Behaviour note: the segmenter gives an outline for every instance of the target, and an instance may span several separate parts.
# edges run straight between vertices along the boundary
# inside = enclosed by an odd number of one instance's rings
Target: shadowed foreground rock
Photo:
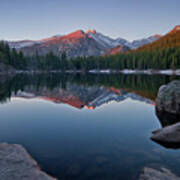
[[[169,112],[158,111],[157,107],[156,109],[156,115],[158,118],[163,128],[164,127],[169,126],[177,123],[180,122],[180,120],[177,114],[167,113]]]
[[[0,144],[0,179],[3,180],[56,180],[45,173],[41,171],[36,162],[36,161],[31,158],[31,157],[24,148],[20,145],[12,144],[14,145],[12,145],[4,143],[2,144]]]
[[[168,148],[173,148],[175,149],[180,148],[180,81],[176,80],[168,84],[168,85],[160,87],[156,101],[156,114],[161,123],[161,124],[164,128],[157,130],[153,132],[153,136],[150,138],[154,141]]]
[[[154,134],[151,138],[152,140],[157,142],[162,145],[168,148],[180,148],[180,123],[179,123],[169,126],[166,127],[155,131],[153,132]]]
[[[139,179],[140,180],[180,180],[180,177],[178,177],[171,172],[170,170],[163,168],[159,169],[161,170],[152,169],[154,168],[145,167],[143,170],[143,171]]]

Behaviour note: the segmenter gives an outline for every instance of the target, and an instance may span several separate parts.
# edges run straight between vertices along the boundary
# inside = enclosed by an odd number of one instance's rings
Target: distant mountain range
[[[144,46],[139,47],[136,51],[142,52],[143,51],[151,51],[156,49],[169,48],[176,47],[180,47],[180,25],[177,26],[172,30],[168,33],[152,43],[144,45]]]
[[[56,55],[61,56],[61,55],[65,51],[68,57],[87,56],[96,56],[119,53],[124,52],[130,49],[136,49],[142,46],[153,42],[159,39],[162,36],[158,35],[150,36],[150,37],[130,42],[122,38],[118,38],[114,39],[102,34],[103,33],[96,32],[96,30],[89,30],[85,32],[81,30],[78,30],[74,32],[67,35],[58,35],[48,38],[36,41],[28,40],[9,42],[8,43],[10,47],[11,48],[15,48],[22,51],[27,55],[32,55],[36,53],[37,52],[41,55],[43,55],[51,51]]]

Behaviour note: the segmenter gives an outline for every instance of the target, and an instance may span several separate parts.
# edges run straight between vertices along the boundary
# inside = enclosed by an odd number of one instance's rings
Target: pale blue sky
[[[79,29],[87,30],[88,29],[94,29],[107,35],[113,37],[120,37],[132,40],[149,36],[155,34],[163,34],[171,30],[176,25],[180,24],[180,0],[0,0],[0,39],[9,40],[32,39],[40,39],[59,34],[66,34]]]

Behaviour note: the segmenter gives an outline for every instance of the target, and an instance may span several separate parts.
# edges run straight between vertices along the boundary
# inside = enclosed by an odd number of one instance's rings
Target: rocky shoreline
[[[180,148],[180,82],[179,80],[175,80],[166,85],[164,85],[160,87],[156,101],[156,112],[159,119],[163,127],[162,129],[159,129],[153,132],[153,136],[150,138],[154,141],[168,148],[173,148],[175,149]]]
[[[140,176],[139,180],[180,180],[180,177],[179,177],[174,174],[169,170],[165,168],[162,168],[156,169],[148,167],[144,167]]]
[[[37,163],[28,153],[23,146],[15,144],[11,144],[4,143],[0,144],[0,179],[5,180],[57,180],[44,172],[40,170],[40,168]]]
[[[1,143],[0,146],[0,178],[3,180],[56,180],[58,179],[52,177],[41,170],[37,163],[29,154],[22,145],[14,144]],[[180,177],[179,177],[174,174],[169,170],[165,168],[153,169],[155,168],[148,167],[144,167],[138,179],[141,180],[180,180]]]

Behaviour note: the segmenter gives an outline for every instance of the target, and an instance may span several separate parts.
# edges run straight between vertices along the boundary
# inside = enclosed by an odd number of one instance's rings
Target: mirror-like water
[[[143,167],[148,166],[157,167],[161,166],[167,168],[180,175],[180,151],[176,150],[166,149],[155,143],[150,140],[151,132],[162,126],[155,114],[155,99],[159,88],[162,84],[166,84],[177,77],[161,76],[135,75],[71,75],[55,74],[53,75],[38,75],[34,76],[24,75],[8,78],[0,77],[0,142],[4,142],[22,144],[39,164],[42,169],[51,175],[60,179],[82,180],[89,179],[127,179],[138,179],[140,173]]]

